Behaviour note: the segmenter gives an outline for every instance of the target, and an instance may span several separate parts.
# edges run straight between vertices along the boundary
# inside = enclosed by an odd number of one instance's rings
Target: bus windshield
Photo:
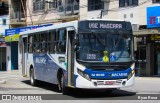
[[[81,61],[90,62],[125,62],[131,62],[133,58],[132,56],[133,42],[133,37],[131,34],[115,33],[112,34],[108,33],[82,33],[84,34],[79,34],[79,42],[77,46],[78,47],[77,52],[77,60]]]

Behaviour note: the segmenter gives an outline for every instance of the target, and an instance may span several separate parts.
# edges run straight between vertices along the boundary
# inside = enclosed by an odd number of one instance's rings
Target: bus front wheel
[[[63,95],[66,95],[68,91],[67,87],[65,85],[64,79],[64,75],[62,73],[61,80],[61,90]]]
[[[30,84],[33,86],[37,85],[36,84],[36,82],[34,74],[34,69],[32,67],[30,70]]]

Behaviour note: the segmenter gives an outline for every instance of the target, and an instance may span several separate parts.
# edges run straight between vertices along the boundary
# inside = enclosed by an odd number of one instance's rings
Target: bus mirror
[[[78,36],[77,34],[74,38],[74,45],[78,45]]]
[[[76,45],[74,47],[74,51],[77,51],[77,53],[80,49],[80,47]]]

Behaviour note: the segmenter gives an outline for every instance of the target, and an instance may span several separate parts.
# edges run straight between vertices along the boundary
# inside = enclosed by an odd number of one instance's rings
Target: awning
[[[136,36],[150,35],[153,34],[159,34],[160,36],[160,30],[158,29],[142,29],[144,30],[133,31],[133,35]]]
[[[6,42],[19,41],[19,34],[14,34],[16,35],[10,35],[5,37],[5,42]]]

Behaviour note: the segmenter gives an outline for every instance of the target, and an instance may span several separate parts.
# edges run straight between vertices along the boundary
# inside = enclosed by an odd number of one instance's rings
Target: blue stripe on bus
[[[94,71],[90,69],[87,68],[83,71],[86,72],[88,75],[89,73],[90,78],[93,79],[107,79],[105,80],[109,79],[107,80],[112,79],[123,79],[127,78],[130,72],[131,72],[131,68],[125,69],[127,70],[117,71]]]
[[[60,66],[57,65],[54,60],[52,56],[48,54],[33,54],[33,58],[35,71],[36,78],[39,80],[41,80],[56,84],[57,82],[57,72],[60,67]],[[62,67],[64,73],[64,71],[65,71]]]
[[[55,59],[48,53],[47,53],[50,58],[53,58],[51,59],[55,61]]]

